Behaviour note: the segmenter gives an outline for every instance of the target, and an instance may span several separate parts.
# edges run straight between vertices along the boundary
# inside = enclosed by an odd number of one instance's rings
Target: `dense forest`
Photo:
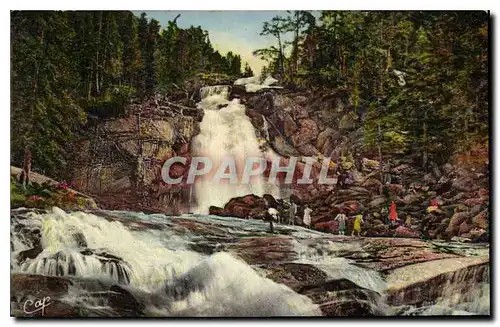
[[[135,97],[141,98],[155,92],[181,88],[184,81],[198,74],[213,73],[236,77],[252,75],[250,67],[246,64],[243,74],[241,57],[231,52],[223,55],[212,48],[207,32],[200,27],[179,28],[176,22],[179,16],[162,28],[157,20],[149,20],[144,12],[139,18],[129,11],[72,11],[66,12],[44,11],[19,11],[11,13],[11,163],[22,165],[25,147],[29,146],[37,170],[53,176],[65,169],[67,156],[75,150],[70,148],[76,133],[85,121],[89,112],[103,116],[120,115],[125,104]]]
[[[379,153],[420,153],[424,165],[429,159],[442,164],[456,151],[466,151],[477,144],[488,144],[488,14],[484,12],[396,12],[324,11],[314,15],[307,11],[288,11],[263,24],[262,35],[276,38],[276,46],[255,50],[254,54],[268,61],[260,76],[271,74],[290,89],[332,93],[341,90],[348,94],[352,105],[350,116],[363,131],[365,147]],[[114,116],[123,114],[123,106],[133,98],[141,98],[152,93],[180,89],[186,80],[201,74],[220,74],[234,78],[254,75],[247,63],[243,68],[241,57],[234,53],[221,54],[211,46],[208,33],[200,27],[180,28],[177,24],[178,16],[165,27],[143,14],[139,17],[128,11],[76,11],[64,12],[42,11],[14,11],[11,17],[11,164],[22,165],[25,148],[29,147],[38,171],[54,176],[65,169],[67,157],[77,150],[71,148],[72,141],[86,121],[88,113]]]
[[[467,151],[478,144],[484,146],[488,141],[488,13],[459,11],[451,12],[402,12],[322,11],[318,16],[306,11],[288,11],[263,24],[261,35],[269,35],[275,37],[276,45],[269,48],[256,50],[254,54],[268,61],[263,74],[269,73],[293,87],[320,90],[345,90],[352,102],[352,118],[363,127],[365,146],[386,153],[420,153],[424,167],[429,159],[443,163],[456,151]]]

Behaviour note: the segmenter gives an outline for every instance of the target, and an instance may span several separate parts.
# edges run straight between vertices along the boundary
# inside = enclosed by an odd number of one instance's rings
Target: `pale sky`
[[[287,16],[286,11],[145,11],[149,20],[153,18],[159,21],[162,27],[164,27],[179,14],[181,15],[177,20],[177,25],[182,28],[188,28],[191,26],[199,26],[208,31],[211,43],[214,48],[224,55],[230,50],[242,56],[242,70],[247,61],[256,75],[266,63],[258,58],[252,55],[252,52],[257,49],[275,45],[276,41],[274,37],[259,35],[262,29],[263,22],[270,20],[274,16],[278,15]],[[140,17],[141,12],[137,11],[133,13]]]

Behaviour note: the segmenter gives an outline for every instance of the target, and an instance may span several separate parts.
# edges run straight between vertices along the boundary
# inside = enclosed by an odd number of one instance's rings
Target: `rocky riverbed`
[[[489,242],[489,148],[477,147],[463,154],[458,153],[439,165],[432,161],[422,165],[420,154],[396,154],[384,155],[382,163],[379,155],[368,150],[364,145],[363,130],[360,123],[364,113],[363,108],[355,109],[349,99],[349,95],[341,91],[323,94],[295,93],[284,90],[265,90],[255,93],[246,93],[236,88],[232,90],[245,105],[247,114],[255,128],[257,135],[261,135],[267,146],[281,156],[280,166],[288,165],[292,156],[299,158],[287,198],[299,205],[299,218],[305,205],[310,206],[312,228],[327,232],[336,232],[338,228],[335,216],[341,211],[351,216],[365,212],[364,236],[403,237],[450,240],[469,242]],[[232,199],[222,208],[212,207],[211,212],[218,215],[261,219],[263,201],[249,195]],[[304,161],[306,157],[331,161],[328,176],[336,181],[336,185],[317,184],[322,164],[313,164],[311,172],[312,184],[301,184],[296,181],[302,177],[306,165]],[[399,222],[397,228],[389,228],[387,210],[391,202],[396,203]],[[287,203],[279,203],[282,218],[288,216]],[[352,229],[353,219],[347,221],[347,233]],[[431,202],[437,203],[437,210],[430,210]],[[303,220],[299,219],[294,223],[301,224]]]
[[[222,89],[227,99],[219,107],[227,106],[231,100],[238,99],[255,131],[254,136],[261,146],[261,151],[272,151],[281,158],[281,165],[288,165],[291,155],[298,158],[292,185],[281,191],[286,199],[293,199],[299,206],[299,217],[305,205],[311,207],[311,228],[321,231],[337,232],[337,224],[333,219],[341,210],[352,216],[362,212],[367,213],[363,230],[364,236],[427,238],[468,242],[487,242],[489,238],[489,151],[487,147],[478,146],[465,153],[455,153],[447,160],[438,164],[432,160],[423,165],[420,154],[383,154],[382,162],[379,154],[365,147],[362,123],[366,108],[354,108],[350,95],[341,90],[317,92],[292,92],[286,89],[264,88],[256,92],[247,92],[244,85],[226,85],[208,86],[195,82],[189,92],[194,97],[188,98],[156,95],[127,107],[125,116],[107,119],[90,120],[85,136],[77,147],[73,169],[69,174],[76,189],[92,196],[101,208],[174,214],[190,213],[197,208],[197,190],[191,185],[167,185],[161,178],[161,167],[170,157],[181,156],[187,159],[187,165],[175,164],[170,171],[171,178],[186,177],[193,152],[193,142],[200,133],[200,124],[204,116],[204,110],[195,104],[204,96],[217,95]],[[337,181],[336,185],[322,185],[317,183],[321,165],[314,163],[311,173],[314,184],[296,184],[304,171],[306,157],[332,160],[327,175]],[[209,203],[221,207],[212,209],[212,213],[224,216],[242,217],[242,213],[261,218],[254,203],[246,206],[228,198],[226,203]],[[386,210],[393,200],[397,206],[400,228],[388,228]],[[438,202],[439,210],[428,212],[431,201]],[[347,223],[348,234],[352,226],[351,218]],[[285,204],[281,210],[283,217],[287,215]],[[263,178],[268,178],[269,170],[265,170]],[[234,81],[217,81],[222,83]]]
[[[201,215],[185,215],[178,217],[120,211],[65,212],[57,209],[47,211],[20,209],[11,211],[11,314],[15,316],[31,316],[23,311],[26,301],[50,297],[50,303],[43,312],[44,316],[268,316],[297,315],[348,316],[460,314],[489,314],[489,244],[462,244],[454,242],[435,242],[404,238],[382,238],[337,236],[296,226],[276,224],[273,234],[269,233],[268,224],[264,221]]]

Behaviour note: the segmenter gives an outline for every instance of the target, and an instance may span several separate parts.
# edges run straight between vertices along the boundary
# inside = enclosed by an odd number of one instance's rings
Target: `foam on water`
[[[200,126],[200,133],[193,139],[193,151],[195,156],[201,156],[209,158],[212,164],[212,173],[198,178],[195,183],[196,212],[207,214],[210,206],[223,207],[231,198],[251,194],[261,196],[268,192],[279,198],[279,190],[276,186],[267,184],[262,176],[256,176],[248,183],[230,183],[226,180],[221,182],[213,181],[213,174],[227,157],[235,161],[238,178],[241,178],[247,158],[253,157],[264,158],[255,130],[249,118],[245,113],[245,107],[236,99],[228,101],[227,87],[219,86],[204,87],[202,92],[204,96],[198,106],[204,110],[204,116]]]
[[[180,242],[180,237],[167,231],[159,235],[159,231],[131,231],[118,221],[108,221],[98,216],[81,212],[66,213],[58,208],[54,208],[51,214],[40,215],[34,214],[32,218],[42,222],[41,239],[43,250],[35,259],[26,261],[19,269],[24,272],[47,275],[74,275],[79,277],[112,279],[118,282],[118,264],[129,277],[130,285],[153,290],[159,283],[172,278],[178,274],[188,270],[199,262],[203,256],[195,252],[188,251],[183,248],[186,242]],[[88,248],[104,254],[95,256],[82,254],[82,250],[74,236],[78,232],[85,237]],[[122,260],[108,260],[110,256],[117,257]]]
[[[364,288],[372,290],[380,294],[382,294],[386,288],[386,282],[379,273],[373,270],[360,267],[354,264],[353,260],[347,259],[336,255],[336,253],[355,252],[362,252],[360,245],[356,243],[340,243],[327,240],[313,244],[305,244],[299,241],[293,243],[298,256],[297,262],[309,264],[313,265],[327,274],[331,280],[346,279]]]
[[[173,302],[169,309],[154,303],[149,310],[154,314],[172,314],[178,316],[237,316],[241,317],[268,316],[321,315],[320,309],[309,298],[297,294],[287,287],[262,277],[254,270],[244,262],[226,253],[216,253],[178,278],[165,284],[166,294],[171,294],[177,292],[185,292],[186,285],[193,290],[183,299]]]
[[[41,226],[41,240],[43,251],[34,259],[27,259],[16,271],[38,274],[72,276],[118,283],[129,289],[137,299],[146,304],[145,313],[149,315],[174,316],[255,316],[320,315],[319,309],[309,298],[295,293],[289,288],[263,277],[247,264],[227,253],[219,253],[209,256],[186,250],[190,238],[169,231],[167,224],[164,230],[152,230],[132,231],[119,221],[110,221],[92,214],[80,212],[67,213],[55,207],[50,213],[44,214],[31,213],[30,220],[38,221]],[[66,300],[97,310],[107,311],[106,304],[92,298],[77,288],[73,288]],[[74,236],[78,232],[85,237],[87,248],[92,250],[94,254],[86,255],[82,254],[82,248]],[[129,276],[128,281],[118,277],[118,265]],[[144,219],[145,214],[138,214],[137,219]],[[129,212],[129,219],[134,215]]]

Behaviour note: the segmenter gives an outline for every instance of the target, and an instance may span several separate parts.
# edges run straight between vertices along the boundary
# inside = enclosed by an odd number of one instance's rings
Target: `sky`
[[[213,47],[221,53],[225,55],[228,51],[232,51],[238,54],[242,57],[242,61],[248,63],[256,75],[266,63],[266,62],[252,55],[252,52],[257,49],[275,45],[276,42],[273,36],[259,36],[262,29],[263,22],[270,20],[273,16],[280,15],[285,16],[287,11],[146,11],[148,19],[154,18],[159,21],[162,27],[164,27],[179,14],[181,15],[177,20],[177,25],[182,28],[187,28],[191,26],[200,26],[209,32],[209,37]],[[142,13],[140,12],[133,12],[138,16]]]

